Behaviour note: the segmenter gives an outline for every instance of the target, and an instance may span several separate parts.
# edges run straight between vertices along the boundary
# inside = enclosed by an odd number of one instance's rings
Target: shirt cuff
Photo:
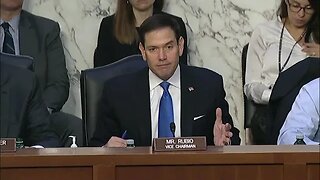
[[[267,89],[263,91],[261,99],[263,99],[261,100],[267,104],[269,101],[272,91],[272,89]]]
[[[48,107],[47,109],[50,115],[51,113],[52,115],[53,109]]]

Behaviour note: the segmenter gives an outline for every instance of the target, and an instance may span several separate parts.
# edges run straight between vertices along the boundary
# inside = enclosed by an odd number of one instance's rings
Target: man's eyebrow
[[[166,45],[171,44],[175,42],[172,40],[168,42],[164,45]]]
[[[146,48],[154,48],[159,47],[161,46],[151,45],[150,46],[146,46]],[[173,39],[172,41],[171,39],[170,41],[164,44],[164,46],[174,43]]]

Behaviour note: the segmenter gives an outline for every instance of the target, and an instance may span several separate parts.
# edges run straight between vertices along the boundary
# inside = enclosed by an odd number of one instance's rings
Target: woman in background
[[[265,23],[257,26],[252,35],[249,45],[247,57],[244,91],[248,99],[252,100],[259,105],[252,120],[252,126],[255,126],[255,123],[260,123],[260,127],[266,127],[268,122],[268,113],[267,106],[274,84],[280,73],[287,69],[298,62],[303,60],[309,56],[318,57],[320,56],[320,29],[320,20],[319,15],[320,4],[319,0],[282,0],[277,13],[278,17],[275,21]],[[268,135],[263,128],[261,129],[252,127],[252,131],[254,140],[256,144],[267,144],[266,138]],[[260,120],[265,122],[256,122]]]
[[[97,67],[109,64],[119,60],[127,56],[135,54],[140,54],[138,46],[139,41],[138,36],[139,27],[145,19],[155,14],[167,14],[164,12],[162,12],[163,4],[163,0],[118,0],[117,7],[115,14],[104,18],[101,23],[98,38],[97,47],[94,54],[94,67]],[[187,37],[185,25],[182,19],[178,17],[170,15],[175,18],[180,25],[181,31],[183,33],[180,35],[184,38],[185,42],[183,55],[180,58],[180,63],[187,64]]]

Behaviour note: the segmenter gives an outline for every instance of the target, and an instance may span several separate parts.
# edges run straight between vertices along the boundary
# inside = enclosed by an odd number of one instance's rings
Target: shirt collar
[[[15,16],[9,21],[8,22],[11,27],[15,33],[18,32],[20,17],[20,12],[19,14]],[[5,21],[2,19],[0,19],[0,24],[4,23]]]
[[[180,66],[178,65],[174,73],[174,74],[166,81],[170,83],[170,85],[175,86],[175,87],[180,89]],[[161,79],[149,69],[149,78],[150,86],[150,90],[152,90],[158,86],[162,81],[163,83],[163,80]]]

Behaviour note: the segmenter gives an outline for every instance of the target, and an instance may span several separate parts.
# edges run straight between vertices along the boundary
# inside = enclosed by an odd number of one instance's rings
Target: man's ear
[[[180,56],[182,56],[184,48],[184,40],[182,36],[181,35],[178,41],[179,55]]]
[[[146,54],[145,49],[141,42],[139,44],[139,49],[141,53],[144,60],[146,61]]]

